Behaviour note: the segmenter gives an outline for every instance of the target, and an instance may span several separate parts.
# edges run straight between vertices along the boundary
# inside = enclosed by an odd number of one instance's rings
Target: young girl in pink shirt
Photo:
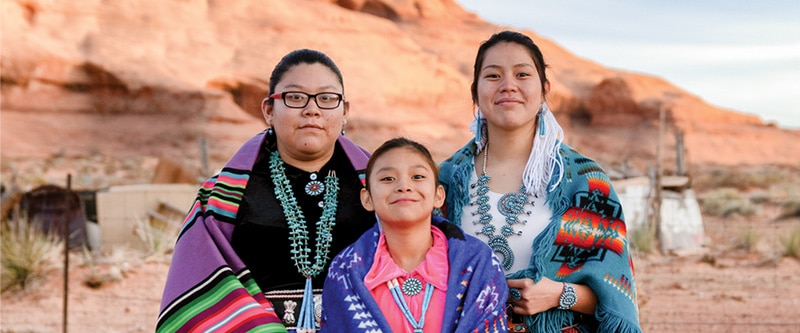
[[[440,208],[444,201],[444,190],[438,183],[436,165],[427,149],[419,143],[403,138],[396,138],[386,142],[373,153],[366,170],[366,186],[361,193],[361,202],[366,209],[375,212],[379,222],[356,241],[337,255],[332,262],[323,291],[322,332],[507,332],[504,306],[508,292],[501,266],[487,245],[444,219],[432,215],[433,208]]]

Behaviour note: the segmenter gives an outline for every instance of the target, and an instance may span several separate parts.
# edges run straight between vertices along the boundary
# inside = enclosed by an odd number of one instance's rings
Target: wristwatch
[[[565,282],[563,285],[563,290],[559,300],[559,304],[558,309],[567,310],[571,309],[577,302],[578,298],[572,285]]]

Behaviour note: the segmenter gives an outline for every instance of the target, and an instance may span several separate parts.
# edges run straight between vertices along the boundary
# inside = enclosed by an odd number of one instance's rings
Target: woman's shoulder
[[[440,230],[445,236],[449,240],[451,239],[464,240],[464,233],[462,229],[458,226],[452,223],[444,217],[433,215],[432,218],[432,225]]]
[[[576,191],[580,191],[593,181],[600,181],[610,183],[610,178],[601,164],[581,153],[574,148],[562,142],[560,152],[562,159],[564,171],[563,177],[571,180],[566,182],[562,181],[558,187],[561,190],[557,192],[563,195]]]
[[[225,168],[230,168],[244,170],[251,170],[265,140],[265,131],[262,131],[249,139],[241,145],[238,149],[229,159],[225,164]]]
[[[380,235],[380,228],[377,222],[357,238],[357,240],[347,246],[334,256],[333,262],[343,261],[349,261],[354,257],[358,257],[373,250],[375,245]],[[372,258],[364,258],[369,260],[371,264]],[[334,265],[331,265],[331,269],[333,269]]]
[[[440,178],[446,179],[458,168],[472,163],[473,157],[477,148],[474,142],[470,141],[464,146],[455,152],[449,157],[439,164],[439,172]]]
[[[351,163],[357,170],[365,169],[370,155],[369,151],[354,142],[348,138],[344,136],[340,136],[337,140],[337,144],[343,149]]]
[[[571,165],[579,165],[582,167],[579,169],[584,169],[590,168],[600,172],[605,173],[602,166],[597,162],[593,159],[587,156],[580,152],[575,148],[567,144],[562,142],[561,144],[560,151],[562,157],[566,164]],[[572,171],[578,171],[577,169]]]
[[[336,142],[344,148],[355,149],[369,155],[369,151],[353,141],[347,137],[342,135],[341,135],[337,138]]]
[[[455,240],[463,243],[465,247],[479,251],[490,251],[490,248],[480,239],[464,232],[462,228],[452,223],[444,217],[436,216],[432,216],[432,224],[440,230],[451,243]]]

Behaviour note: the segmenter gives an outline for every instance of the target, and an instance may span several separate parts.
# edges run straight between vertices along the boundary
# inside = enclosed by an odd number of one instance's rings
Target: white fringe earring
[[[487,129],[486,122],[486,118],[482,116],[482,112],[479,107],[476,112],[475,116],[469,126],[469,130],[474,134],[475,138],[475,144],[477,145],[477,149],[476,153],[478,153],[482,150],[486,143],[488,139]]]
[[[536,196],[544,195],[555,188],[563,178],[564,171],[562,158],[559,153],[560,146],[564,136],[563,130],[554,117],[546,102],[543,102],[538,113],[538,127],[537,134],[534,138],[533,147],[523,173],[523,182],[529,195],[530,194]],[[558,179],[551,188],[547,188],[557,165],[559,170]]]

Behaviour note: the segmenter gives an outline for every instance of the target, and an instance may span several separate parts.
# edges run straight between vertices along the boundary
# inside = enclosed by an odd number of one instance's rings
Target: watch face
[[[564,288],[559,301],[559,309],[569,309],[577,303],[577,297],[572,286],[568,284],[564,284]]]
[[[572,306],[577,303],[577,299],[575,294],[573,293],[565,293],[562,298],[561,300],[562,304],[570,306]]]

